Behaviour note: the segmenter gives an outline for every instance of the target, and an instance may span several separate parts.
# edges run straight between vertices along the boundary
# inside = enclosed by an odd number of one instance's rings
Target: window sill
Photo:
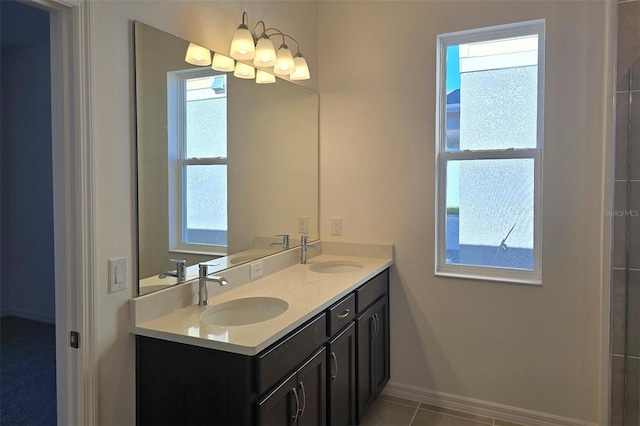
[[[534,285],[541,286],[542,284],[541,276],[533,275],[529,278],[525,277],[505,276],[482,274],[477,274],[461,272],[445,271],[436,271],[435,276],[439,277],[461,279],[467,280],[495,282],[500,283],[515,284]]]

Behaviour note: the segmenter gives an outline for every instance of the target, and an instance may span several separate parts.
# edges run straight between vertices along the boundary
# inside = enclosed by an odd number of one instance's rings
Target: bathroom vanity
[[[242,299],[246,295],[270,297],[278,293],[289,304],[286,313],[270,320],[249,325],[223,327],[202,324],[204,312],[212,308],[188,306],[163,316],[132,326],[137,346],[137,424],[278,425],[343,425],[359,423],[389,380],[389,268],[391,260],[328,256],[322,255],[311,260],[309,265],[294,265],[216,297],[222,302]],[[352,263],[363,267],[353,271],[348,268]],[[340,272],[341,265],[347,267],[347,272]],[[322,271],[317,265],[330,268]]]

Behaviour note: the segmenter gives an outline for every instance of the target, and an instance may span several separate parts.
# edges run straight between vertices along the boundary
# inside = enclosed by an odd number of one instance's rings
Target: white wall
[[[316,3],[303,1],[296,2],[156,1],[90,1],[90,28],[92,88],[95,154],[96,244],[97,280],[97,343],[99,424],[104,426],[135,424],[135,361],[134,340],[128,331],[128,300],[136,293],[133,285],[127,291],[111,294],[107,292],[107,258],[125,256],[129,261],[130,283],[134,278],[135,243],[134,239],[135,151],[133,61],[133,20],[138,20],[221,52],[227,52],[233,33],[240,22],[243,9],[247,11],[252,22],[262,19],[269,24],[295,35],[312,70],[317,70],[317,47]],[[317,88],[317,75],[304,84],[308,87]]]
[[[391,380],[400,384],[590,422],[598,421],[599,325],[599,303],[601,268],[602,170],[600,153],[603,145],[604,2],[491,2],[337,2],[319,2],[319,63],[321,106],[321,239],[395,243],[395,263],[391,276]],[[543,226],[543,286],[529,286],[434,277],[434,143],[436,34],[539,18],[545,18],[547,25]],[[329,217],[343,217],[343,237],[331,237]]]

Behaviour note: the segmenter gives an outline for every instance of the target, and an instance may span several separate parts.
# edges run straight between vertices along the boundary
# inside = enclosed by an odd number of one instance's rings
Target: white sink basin
[[[250,297],[248,298],[237,299],[211,306],[200,315],[200,320],[206,324],[212,326],[236,326],[254,324],[272,319],[284,313],[289,307],[288,303],[282,299],[269,297]]]
[[[363,268],[363,265],[357,262],[345,261],[325,261],[309,265],[309,270],[311,271],[321,273],[344,273],[356,271]]]

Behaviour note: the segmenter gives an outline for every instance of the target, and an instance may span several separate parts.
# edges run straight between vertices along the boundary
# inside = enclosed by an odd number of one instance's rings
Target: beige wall
[[[112,294],[107,293],[107,258],[126,256],[129,262],[130,282],[135,279],[134,203],[135,189],[135,151],[133,61],[133,20],[137,20],[222,52],[227,52],[232,35],[240,21],[243,9],[247,11],[251,19],[262,19],[271,25],[294,34],[300,43],[311,70],[317,72],[317,51],[316,2],[297,2],[155,1],[90,1],[90,20],[92,91],[95,156],[96,245],[97,283],[97,328],[95,337],[97,342],[99,425],[129,425],[135,423],[135,359],[134,340],[128,331],[128,301],[135,293],[135,286],[130,286],[129,290]],[[316,89],[316,77],[304,84]]]
[[[605,2],[476,1],[352,2],[318,2],[321,114],[321,239],[395,243],[395,262],[391,276],[391,381],[429,391],[435,391],[594,423],[598,421],[599,396],[598,392],[600,320],[601,242],[604,126]],[[543,286],[531,286],[439,278],[434,277],[434,143],[436,34],[540,18],[546,18],[546,69],[543,210]],[[330,217],[343,217],[343,237],[331,237]]]

